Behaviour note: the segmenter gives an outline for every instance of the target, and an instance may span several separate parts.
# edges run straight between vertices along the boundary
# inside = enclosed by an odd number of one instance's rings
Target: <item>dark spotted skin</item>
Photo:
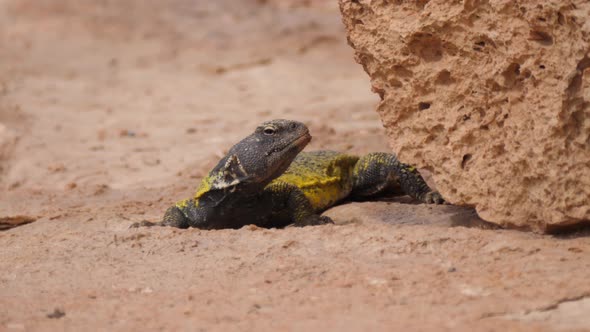
[[[416,169],[413,167],[398,161],[395,155],[387,153],[370,153],[362,157],[331,151],[313,151],[299,154],[285,173],[270,184],[285,183],[298,187],[310,202],[312,208],[317,214],[346,199],[361,200],[376,197],[383,194],[395,194],[400,195],[407,194],[425,203],[435,203],[439,204],[444,202],[440,194],[430,189]]]
[[[445,200],[436,192],[431,190],[414,167],[399,162],[393,154],[383,153],[372,153],[361,157],[330,151],[300,152],[311,138],[305,126],[297,121],[275,120],[262,124],[253,134],[234,146],[202,182],[193,198],[181,201],[168,209],[160,223],[145,222],[131,226],[150,226],[157,225],[183,228],[194,227],[204,229],[238,228],[251,224],[269,228],[274,227],[319,225],[333,222],[329,217],[319,215],[323,211],[345,199],[364,199],[386,193],[407,194],[424,203],[442,204]]]

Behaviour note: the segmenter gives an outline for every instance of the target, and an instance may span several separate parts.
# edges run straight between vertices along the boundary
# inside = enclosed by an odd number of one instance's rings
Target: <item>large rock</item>
[[[586,0],[565,1],[561,0],[527,1],[499,0],[431,1],[339,0],[350,45],[356,50],[356,58],[370,76],[373,89],[382,99],[378,109],[394,150],[402,160],[431,170],[438,188],[450,203],[475,206],[482,219],[499,224],[548,231],[590,219],[590,2]]]

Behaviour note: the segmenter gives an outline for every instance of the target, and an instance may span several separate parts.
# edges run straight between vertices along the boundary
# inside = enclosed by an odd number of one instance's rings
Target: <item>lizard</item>
[[[415,167],[400,162],[394,154],[380,152],[370,153],[362,157],[333,151],[301,152],[312,139],[308,129],[302,122],[287,120],[272,120],[260,124],[253,133],[234,145],[212,170],[202,180],[193,197],[179,201],[167,209],[161,222],[154,223],[146,221],[135,223],[131,227],[148,226],[169,226],[181,228],[219,229],[230,228],[236,229],[250,224],[267,228],[281,228],[289,225],[297,226],[320,225],[334,222],[328,217],[320,215],[323,211],[347,198],[364,199],[377,196],[392,189],[399,194],[407,194],[424,203],[443,204],[444,200],[440,194],[429,187]]]

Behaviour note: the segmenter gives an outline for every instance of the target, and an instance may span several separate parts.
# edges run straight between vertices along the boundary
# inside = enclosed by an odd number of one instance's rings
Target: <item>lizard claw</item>
[[[318,220],[316,221],[315,222],[313,225],[321,225],[330,224],[334,224],[334,222],[330,217],[324,216],[319,216]]]
[[[430,204],[443,204],[445,201],[443,197],[436,191],[430,191],[423,195],[422,199],[423,203]]]
[[[144,221],[134,223],[129,226],[129,228],[135,228],[146,227],[161,226],[161,223],[156,223],[143,220]]]
[[[320,225],[330,224],[334,224],[333,220],[329,217],[325,216],[322,216],[314,214],[315,215],[311,215],[303,220],[303,221],[296,223],[293,224],[294,227],[315,226]]]

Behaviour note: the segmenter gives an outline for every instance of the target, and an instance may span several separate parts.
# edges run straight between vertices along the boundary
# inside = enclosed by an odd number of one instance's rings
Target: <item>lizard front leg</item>
[[[432,190],[426,183],[415,167],[400,162],[395,155],[386,153],[371,153],[360,158],[357,162],[353,170],[353,195],[363,197],[375,195],[387,188],[396,185],[400,187],[403,192],[425,203],[443,204],[444,200],[438,192]]]
[[[167,209],[161,222],[156,222],[142,221],[130,225],[130,228],[148,227],[159,226],[167,226],[180,228],[185,229],[189,227],[188,220],[179,208],[175,204]]]
[[[328,224],[333,223],[332,219],[326,216],[316,214],[311,204],[301,189],[294,185],[283,182],[277,182],[269,185],[264,189],[264,199],[271,203],[272,215],[277,216],[282,216],[287,219],[287,223],[297,227]],[[280,220],[271,220],[268,227],[281,227],[286,225]]]

